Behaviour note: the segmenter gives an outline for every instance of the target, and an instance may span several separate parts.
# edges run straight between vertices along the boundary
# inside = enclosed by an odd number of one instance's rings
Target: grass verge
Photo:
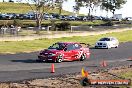
[[[118,38],[120,42],[127,42],[132,41],[132,31],[124,31],[126,32],[111,33],[99,35],[93,36],[75,37],[77,36],[73,37],[67,37],[69,38],[65,37],[61,38],[49,39],[43,39],[28,41],[20,41],[10,42],[8,41],[4,42],[0,42],[0,53],[16,53],[25,52],[29,52],[38,51],[43,49],[46,48],[52,44],[56,42],[81,42],[88,43],[92,45],[99,39],[102,37],[109,36],[113,36]]]
[[[121,75],[121,76],[128,79],[132,79],[132,71],[130,71],[128,72]]]
[[[132,71],[128,71],[123,73],[122,72],[121,77],[132,80]],[[132,82],[131,80],[130,87],[131,88],[132,86]],[[125,87],[119,87],[122,88],[127,88]]]

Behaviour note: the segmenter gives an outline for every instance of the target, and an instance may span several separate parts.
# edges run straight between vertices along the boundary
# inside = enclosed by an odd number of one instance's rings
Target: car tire
[[[61,57],[57,58],[56,61],[57,63],[61,63],[63,60],[63,56],[61,54]]]
[[[62,62],[62,58],[58,58],[56,62],[59,63],[61,63]]]
[[[80,58],[80,61],[82,61],[86,59],[86,55],[84,54],[82,54]]]
[[[113,48],[108,46],[107,45],[107,49]]]
[[[117,48],[118,48],[118,44],[117,46],[114,47]]]

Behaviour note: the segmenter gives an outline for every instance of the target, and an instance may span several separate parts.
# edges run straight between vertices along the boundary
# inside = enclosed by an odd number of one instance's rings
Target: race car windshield
[[[56,43],[54,44],[47,49],[51,49],[62,50],[65,48],[65,45],[61,43]]]
[[[110,39],[108,38],[103,38],[98,41],[110,41]]]

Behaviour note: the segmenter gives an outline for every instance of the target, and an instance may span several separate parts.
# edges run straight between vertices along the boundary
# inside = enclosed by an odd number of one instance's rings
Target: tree
[[[101,7],[102,5],[102,9],[106,9],[104,10],[108,11],[110,10],[114,15],[116,9],[120,9],[122,6],[123,5],[126,3],[126,0],[103,0],[102,3]]]
[[[15,2],[13,0],[9,0],[9,2]]]
[[[120,9],[122,6],[123,5],[126,3],[126,0],[75,0],[76,3],[78,3],[80,4],[76,6],[81,7],[87,7],[89,12],[88,11],[88,15],[91,19],[92,13],[93,11],[97,9],[94,7],[99,7],[100,5],[101,9],[103,9],[107,11],[107,12],[110,11],[114,14],[114,13],[116,9]]]
[[[79,11],[81,6],[82,7],[83,6],[82,3],[77,0],[75,0],[76,3],[74,7],[73,5],[73,9],[77,14]]]
[[[88,15],[91,19],[92,22],[92,14],[90,14],[94,11],[95,7],[99,7],[97,6],[100,4],[101,0],[76,0],[77,3],[79,3],[79,6],[88,8],[88,12],[89,10]]]
[[[58,6],[55,4],[59,4],[60,11],[59,12],[61,15],[62,5],[63,1],[67,1],[65,0],[26,0],[27,4],[29,5],[31,9],[34,13],[35,15],[37,29],[36,32],[38,35],[41,28],[41,24],[43,19],[44,13],[48,12],[47,11],[52,9],[52,10],[56,7]]]
[[[59,15],[61,15],[62,10],[62,6],[63,0],[56,0],[57,7],[59,7]]]
[[[36,32],[38,35],[41,28],[41,24],[43,19],[44,13],[46,13],[48,10],[53,9],[54,9],[55,5],[55,0],[29,0],[25,2],[27,2],[27,3],[30,7],[34,13],[35,15],[37,29]]]
[[[68,1],[66,0],[57,0],[54,2],[58,5],[55,6],[59,8],[59,15],[61,15],[62,11],[62,5],[64,1]]]

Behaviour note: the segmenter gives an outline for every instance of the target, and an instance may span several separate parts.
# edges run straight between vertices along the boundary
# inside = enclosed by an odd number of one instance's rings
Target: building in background
[[[113,19],[120,20],[118,21],[122,20],[122,14],[114,14],[113,17]]]

